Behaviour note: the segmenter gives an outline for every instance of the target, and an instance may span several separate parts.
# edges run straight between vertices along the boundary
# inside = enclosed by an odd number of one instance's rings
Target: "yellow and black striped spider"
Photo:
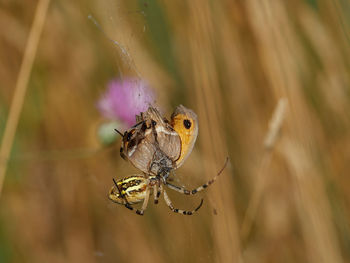
[[[216,176],[198,188],[191,190],[187,190],[169,183],[165,177],[156,176],[154,175],[146,177],[141,175],[134,175],[118,180],[113,179],[115,185],[111,189],[109,193],[109,199],[116,203],[124,205],[127,208],[134,211],[139,215],[143,215],[148,205],[149,197],[153,191],[154,197],[154,203],[157,204],[159,198],[162,193],[165,201],[167,205],[173,212],[185,215],[192,215],[198,210],[199,210],[203,203],[203,198],[200,203],[194,210],[188,211],[175,208],[170,199],[163,186],[164,185],[173,190],[186,195],[193,195],[203,190],[215,182],[215,181],[225,168],[229,159],[227,158],[223,167]],[[143,202],[141,209],[136,209],[131,206],[134,204],[140,203]]]

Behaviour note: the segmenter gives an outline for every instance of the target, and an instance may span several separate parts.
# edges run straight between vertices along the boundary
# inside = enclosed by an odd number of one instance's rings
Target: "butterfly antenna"
[[[113,129],[119,134],[121,134],[119,135],[123,137],[124,136],[123,133],[122,133],[117,129]]]

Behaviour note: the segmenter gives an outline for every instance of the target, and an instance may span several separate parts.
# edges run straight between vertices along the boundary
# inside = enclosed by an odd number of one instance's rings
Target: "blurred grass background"
[[[143,0],[135,1],[104,0],[100,1],[51,1],[32,70],[0,200],[0,262],[290,262],[350,262],[349,202],[350,198],[350,90],[350,3],[344,0],[248,1],[209,1],[205,0],[177,1]],[[199,117],[200,132],[195,149],[183,167],[177,171],[175,183],[191,189],[213,177],[222,166],[227,155],[232,163],[217,182],[202,194],[204,205],[196,216],[183,216],[171,213],[163,201],[156,207],[151,202],[143,218],[107,200],[107,193],[112,185],[112,177],[119,179],[137,171],[119,157],[119,140],[114,147],[102,149],[96,138],[96,130],[102,119],[95,106],[108,81],[116,76],[137,76],[137,71],[157,92],[157,102],[169,116],[176,105],[182,104],[195,110]],[[0,132],[2,136],[24,52],[38,1],[1,0],[0,7]],[[288,105],[281,131],[273,148],[267,150],[263,144],[273,112],[280,98],[287,98]],[[168,190],[176,207],[190,209],[199,203],[200,197],[186,197]],[[109,37],[116,40],[128,50],[133,61],[128,61],[88,18],[91,13]],[[248,207],[253,207],[252,212],[247,214]]]

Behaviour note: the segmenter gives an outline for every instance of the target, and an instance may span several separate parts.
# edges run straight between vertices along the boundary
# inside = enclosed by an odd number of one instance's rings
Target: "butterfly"
[[[123,178],[118,181],[114,180],[114,184],[109,193],[109,199],[117,203],[125,205],[128,209],[133,210],[132,204],[143,202],[142,208],[136,210],[136,213],[142,215],[147,206],[149,196],[153,191],[154,195],[154,202],[158,203],[159,196],[163,193],[164,199],[166,203],[172,211],[186,215],[191,215],[201,207],[203,199],[198,207],[192,211],[188,211],[174,208],[166,192],[163,188],[163,184],[171,189],[187,195],[192,195],[204,189],[214,182],[224,169],[227,163],[227,159],[224,166],[216,176],[205,184],[191,191],[182,188],[169,183],[167,179],[172,171],[180,167],[188,157],[192,151],[198,134],[198,122],[197,115],[191,110],[179,104],[175,109],[169,121],[161,115],[159,111],[154,107],[149,107],[146,111],[135,117],[138,123],[123,133],[119,132],[123,137],[120,152],[122,158],[131,162],[131,164],[141,171],[144,175],[135,175]]]
[[[128,160],[138,169],[144,173],[153,175],[166,174],[168,171],[179,168],[184,162],[192,151],[198,134],[198,122],[197,115],[191,110],[179,105],[175,110],[171,117],[170,123],[167,119],[163,118],[157,109],[150,106],[146,112],[137,117],[138,123],[130,129],[124,133],[122,145],[120,151],[123,158]]]

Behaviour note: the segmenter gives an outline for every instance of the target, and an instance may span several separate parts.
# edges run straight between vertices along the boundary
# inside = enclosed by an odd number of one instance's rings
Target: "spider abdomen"
[[[110,200],[117,203],[125,205],[127,203],[132,204],[136,204],[141,202],[145,199],[146,195],[146,190],[150,180],[140,175],[134,175],[122,179],[116,182],[116,183],[111,189],[108,196]]]

